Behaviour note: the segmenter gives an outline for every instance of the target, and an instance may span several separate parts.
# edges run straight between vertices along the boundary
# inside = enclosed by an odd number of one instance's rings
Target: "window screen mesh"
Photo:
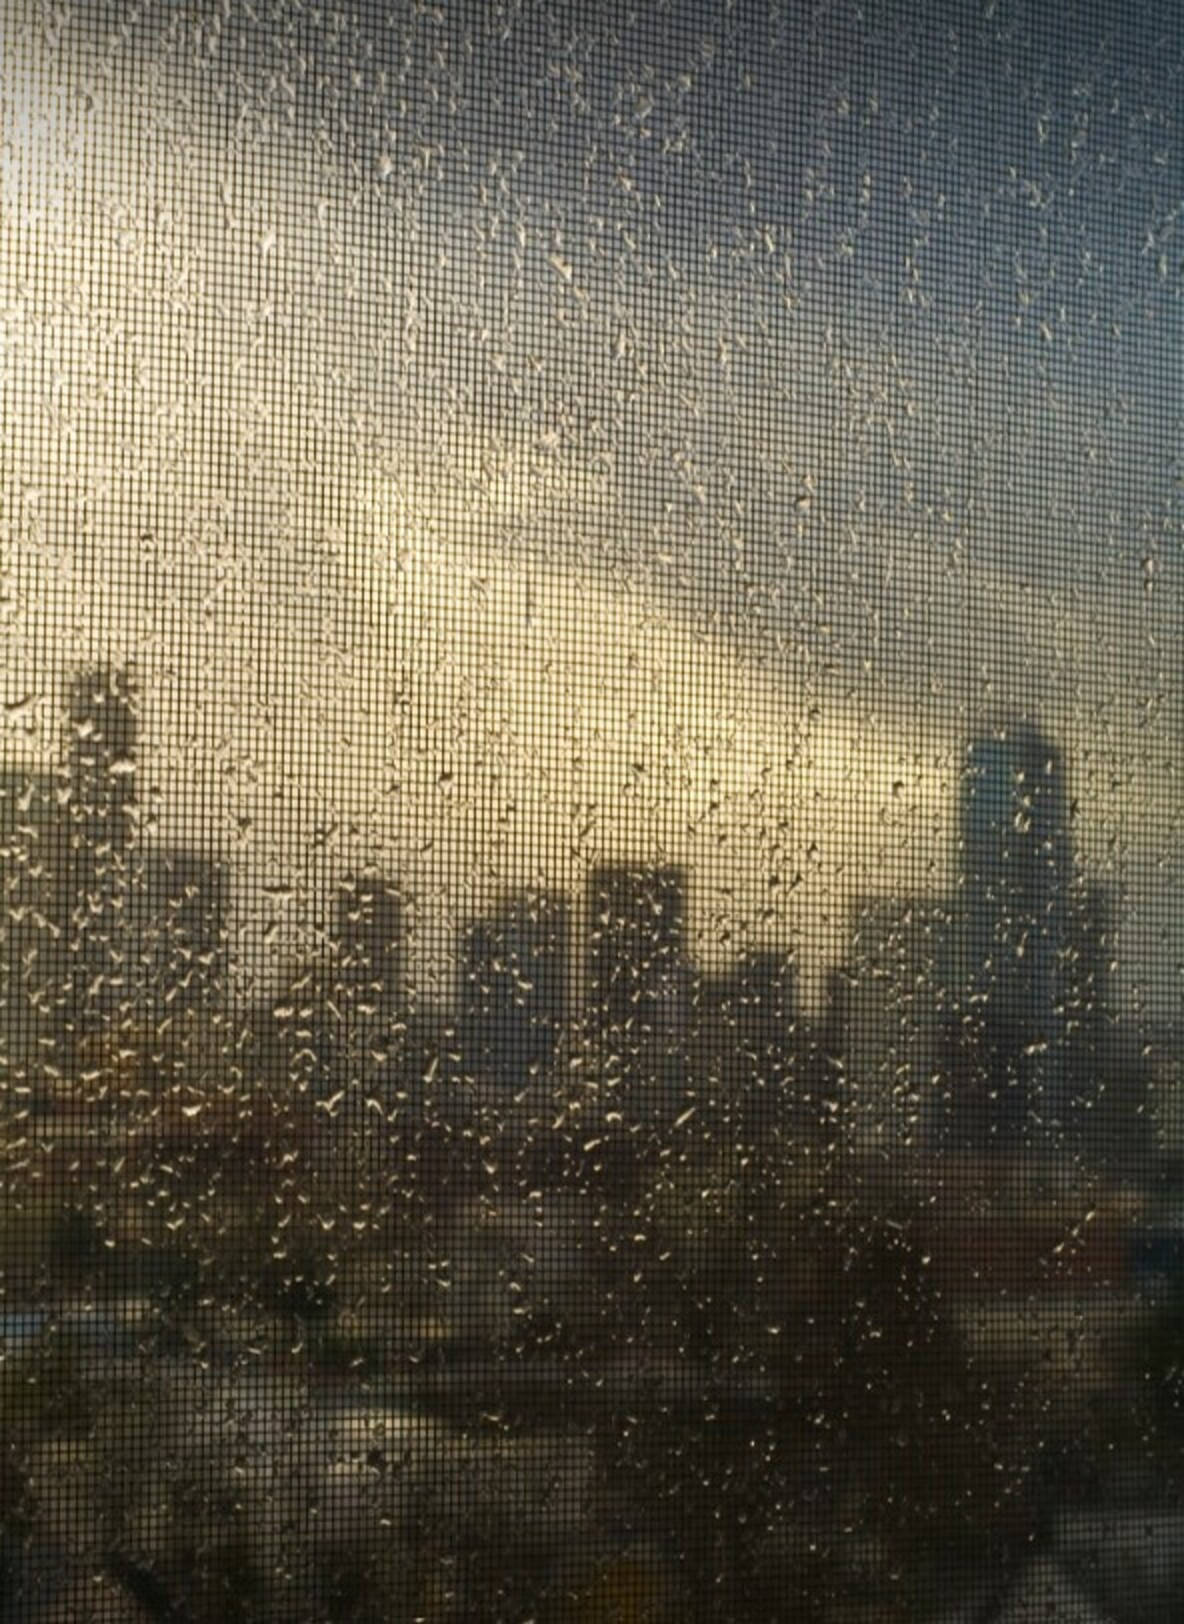
[[[1172,3],[580,4],[0,1],[0,1621],[669,1624],[679,1621],[1171,1621],[1184,1591],[1184,868],[1180,401],[1184,38]]]

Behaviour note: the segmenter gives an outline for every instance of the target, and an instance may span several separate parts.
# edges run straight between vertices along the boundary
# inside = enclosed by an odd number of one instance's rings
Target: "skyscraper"
[[[467,1066],[511,1087],[521,1084],[551,1063],[567,1018],[570,959],[570,908],[566,898],[553,892],[529,890],[505,896],[491,915],[473,922],[463,932],[458,971],[458,998],[461,1042]]]
[[[349,875],[337,888],[332,933],[336,956],[336,982],[350,991],[352,1003],[380,1011],[401,1002],[404,961],[405,910],[401,893],[395,882],[376,874]]]
[[[60,824],[55,780],[51,774],[13,766],[0,772],[0,1080],[11,1104],[25,1104],[58,1071],[59,1061],[55,1044],[56,1010],[62,983],[61,931],[58,927],[58,869],[61,855]]]
[[[135,956],[132,922],[136,717],[130,677],[122,670],[97,666],[76,676],[69,691],[57,917],[62,932],[63,986],[58,1009],[63,1048],[73,1056],[127,1013],[134,992]]]
[[[125,670],[96,666],[75,676],[68,695],[66,760],[74,817],[86,821],[90,829],[106,837],[108,843],[122,845],[128,838],[129,813],[135,798],[135,755],[137,739],[137,724],[130,674]]]
[[[1071,855],[1064,774],[1059,752],[1030,721],[1013,721],[969,743],[961,795],[961,944],[964,955],[962,1021],[977,1079],[981,1118],[973,1134],[1003,1144],[1029,1134],[1039,1125],[1053,1134],[1060,1128],[1064,1104],[1065,1024],[1062,986],[1071,878]]]
[[[1113,898],[1103,886],[1083,885],[1074,887],[1067,902],[1064,995],[1067,1037],[1070,1052],[1080,1056],[1085,1065],[1095,1061],[1116,1021],[1116,997],[1114,983],[1117,932]]]
[[[373,1079],[391,1053],[399,1020],[407,1010],[405,901],[399,883],[379,873],[365,870],[349,874],[317,894],[318,912],[304,952],[284,968],[275,996],[256,1009],[253,1019],[260,1068],[276,1086],[317,1097],[333,1097]]]
[[[906,894],[858,898],[852,911],[849,956],[852,972],[847,1062],[849,1071],[845,1114],[853,1143],[868,1149],[894,1148],[917,1142],[928,1130],[932,1107],[932,1088],[943,1022],[950,1016],[950,911],[948,903]]]
[[[727,973],[714,984],[710,1028],[704,1035],[705,1047],[720,1056],[721,1081],[739,1086],[754,1082],[771,1089],[781,1086],[787,1078],[798,1015],[796,962],[792,950],[762,949],[745,952]]]
[[[135,900],[136,932],[145,999],[150,1019],[158,1020],[183,1010],[210,1006],[224,986],[226,950],[226,911],[228,884],[226,866],[208,854],[166,847],[145,854],[141,885]]]
[[[331,930],[332,959],[320,1019],[329,1074],[322,1086],[333,1092],[350,1081],[366,1079],[389,1052],[394,1024],[406,1005],[405,908],[402,892],[394,880],[377,873],[364,871],[346,876],[336,889]]]
[[[587,1015],[605,1064],[626,1074],[651,1071],[656,1061],[670,1057],[685,1038],[691,992],[684,954],[685,876],[675,867],[608,865],[596,868],[589,878],[587,894],[589,945]]]

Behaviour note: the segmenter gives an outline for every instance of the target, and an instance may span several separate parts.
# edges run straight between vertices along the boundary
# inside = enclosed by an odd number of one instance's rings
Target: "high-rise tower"
[[[970,1060],[977,1073],[975,1136],[1002,1143],[1028,1133],[1038,1123],[1055,1132],[1062,1116],[1065,1066],[1063,978],[1071,877],[1071,855],[1064,774],[1059,752],[1032,723],[1018,720],[968,744],[960,807],[961,875],[962,1022]]]
[[[347,877],[337,889],[332,934],[337,956],[336,981],[350,992],[352,1004],[382,1013],[402,1004],[405,938],[405,907],[401,892],[394,882],[379,875],[364,873]]]
[[[904,894],[858,897],[852,911],[848,956],[853,972],[849,1003],[847,1115],[853,1141],[864,1149],[896,1148],[917,1142],[930,1131],[933,1108],[933,1081],[943,1029],[950,1017],[950,909],[947,901]]]
[[[146,1013],[155,1021],[182,1010],[211,1008],[225,992],[227,946],[225,917],[228,895],[228,873],[224,863],[207,853],[165,847],[145,854],[135,909],[137,942]]]
[[[25,1104],[42,1096],[59,1070],[56,1016],[62,985],[61,933],[58,927],[58,874],[61,857],[61,831],[56,780],[50,773],[19,767],[0,768],[0,1081],[11,1103]]]
[[[722,1082],[740,1087],[754,1082],[771,1091],[786,1083],[798,1016],[797,970],[795,956],[790,949],[764,948],[745,952],[726,974],[714,981],[711,988],[713,1008],[708,1009],[708,1028],[702,1035],[701,1048],[718,1056]]]
[[[135,957],[131,918],[137,723],[130,678],[124,670],[100,667],[81,672],[71,684],[67,707],[66,788],[62,817],[60,884],[58,918],[62,932],[63,982],[59,1011],[64,1053],[78,1058],[80,1049],[129,1010],[133,989]]]
[[[322,1084],[332,1093],[352,1079],[368,1078],[388,1055],[397,1019],[406,1012],[406,910],[403,894],[394,880],[376,873],[361,872],[347,876],[336,890],[332,934],[334,955],[329,998],[322,1012],[326,1034],[333,1034],[326,1053],[331,1075]]]
[[[608,1068],[627,1075],[650,1074],[659,1061],[670,1058],[685,1037],[689,1012],[689,982],[684,955],[685,876],[679,868],[612,865],[594,869],[588,884],[589,975],[588,1012],[591,1027]]]
[[[459,967],[458,996],[462,1042],[467,1064],[499,1082],[518,1087],[551,1065],[567,1018],[570,953],[570,909],[566,898],[553,892],[530,890],[506,895],[491,914],[470,924],[464,932]]]

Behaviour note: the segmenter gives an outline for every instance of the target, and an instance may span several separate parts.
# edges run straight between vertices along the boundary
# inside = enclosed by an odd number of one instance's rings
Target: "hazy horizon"
[[[476,912],[497,889],[538,878],[576,892],[588,864],[622,854],[680,862],[691,872],[697,957],[793,935],[802,942],[808,988],[839,951],[850,898],[865,891],[948,889],[960,744],[1001,710],[1032,714],[1066,755],[1079,860],[1120,902],[1123,999],[1132,1011],[1180,1015],[1184,849],[1178,766],[1184,706],[1175,660],[1184,624],[1177,411],[1148,360],[1182,336],[1173,247],[1181,158],[1151,36],[1130,35],[1126,101],[1091,103],[1089,51],[1022,105],[997,93],[1013,54],[1040,45],[955,7],[956,67],[946,78],[908,55],[908,28],[889,49],[819,25],[805,66],[753,24],[731,35],[704,7],[684,6],[679,30],[617,18],[653,71],[613,80],[598,24],[556,24],[552,55],[512,119],[490,113],[515,48],[473,13],[404,19],[397,49],[326,39],[313,49],[244,24],[213,31],[149,7],[132,28],[64,19],[70,53],[38,22],[4,41],[0,494],[5,752],[46,763],[58,751],[56,697],[79,662],[135,662],[143,695],[143,775],[161,839],[224,847],[235,868],[241,963],[266,975],[310,891],[362,860],[390,870],[443,922]],[[446,972],[442,951],[423,945],[417,964],[426,987]],[[336,89],[336,51],[372,64]],[[537,151],[521,140],[525,107],[546,126]]]

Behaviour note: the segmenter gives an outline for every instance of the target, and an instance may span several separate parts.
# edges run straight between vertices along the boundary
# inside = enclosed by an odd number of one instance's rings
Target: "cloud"
[[[551,107],[564,136],[553,149],[519,138],[524,111],[487,123],[456,56],[418,35],[402,42],[406,109],[393,89],[363,115],[311,95],[309,73],[277,38],[231,47],[162,12],[157,35],[125,49],[116,31],[56,52],[31,32],[7,43],[1,244],[4,688],[14,748],[45,756],[56,750],[55,690],[82,658],[134,659],[143,676],[146,768],[160,829],[190,839],[194,822],[238,851],[248,917],[293,919],[359,853],[391,864],[447,920],[536,868],[571,886],[599,855],[662,854],[692,869],[705,954],[758,934],[804,932],[820,954],[838,952],[846,902],[859,889],[949,885],[959,741],[999,708],[1032,709],[1065,747],[1080,805],[1077,842],[1088,863],[1126,889],[1148,964],[1167,987],[1178,948],[1156,905],[1181,867],[1180,791],[1172,764],[1184,717],[1169,652],[1179,644],[1178,515],[1144,430],[1163,423],[1142,399],[1117,412],[1107,382],[1124,349],[1084,333],[1076,305],[1045,340],[1034,312],[1019,339],[999,328],[1001,305],[908,304],[818,258],[830,219],[748,211],[742,165],[712,169],[704,124],[678,110],[680,74],[709,76],[700,47],[664,67],[662,158],[643,141],[647,86],[598,78],[592,37],[583,82]],[[883,234],[850,244],[856,266],[903,271]],[[732,129],[736,154],[762,132]]]

